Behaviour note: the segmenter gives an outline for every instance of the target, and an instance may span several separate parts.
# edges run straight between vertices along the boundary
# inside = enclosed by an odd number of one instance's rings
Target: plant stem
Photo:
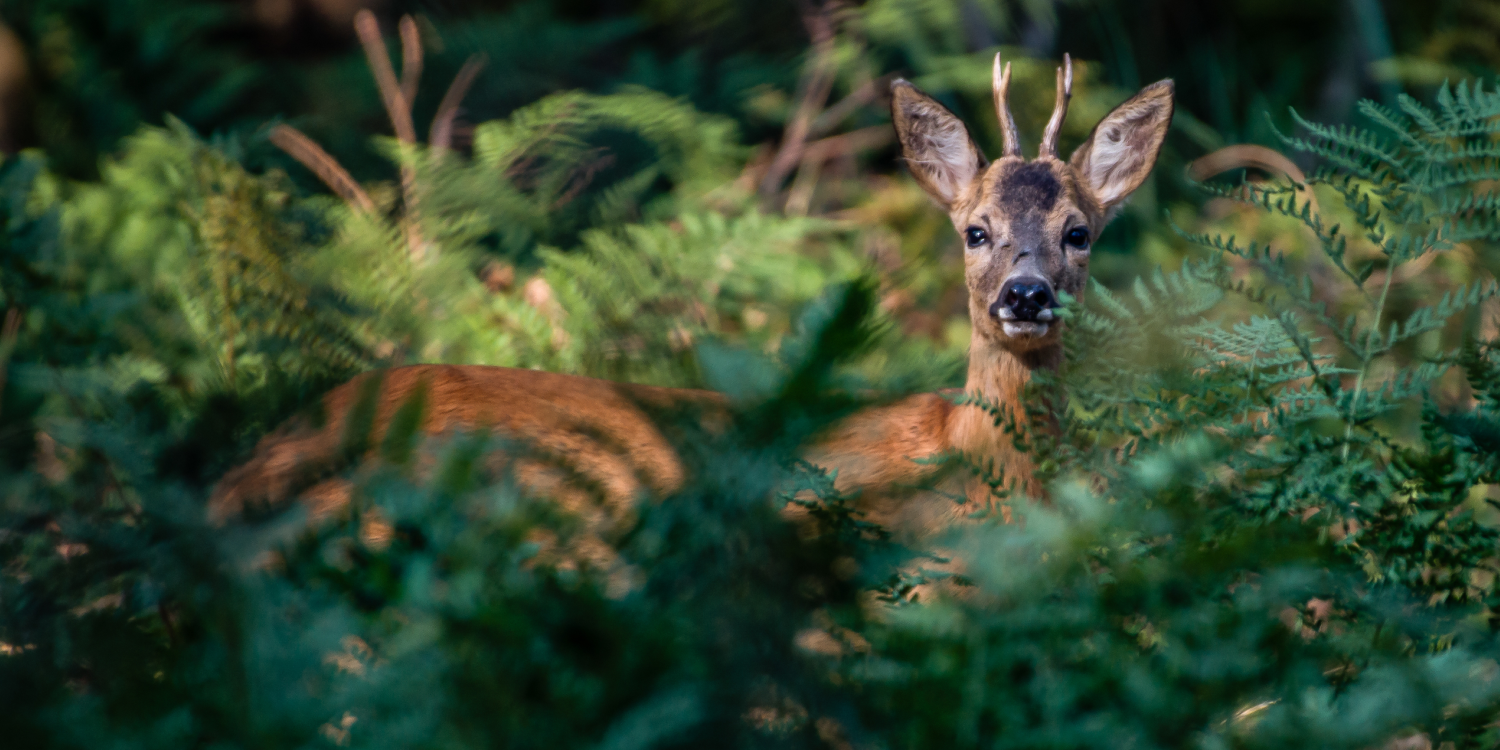
[[[1370,330],[1365,337],[1366,348],[1361,357],[1361,366],[1356,379],[1355,390],[1346,420],[1346,430],[1341,460],[1347,462],[1354,421],[1355,413],[1362,399],[1364,382],[1373,356],[1372,338],[1379,337],[1384,308],[1399,261],[1389,255],[1391,262],[1387,270],[1380,295],[1376,303],[1375,316]]]

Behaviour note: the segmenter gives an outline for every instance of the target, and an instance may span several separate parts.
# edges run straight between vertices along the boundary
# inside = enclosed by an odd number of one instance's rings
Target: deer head
[[[893,121],[911,172],[926,191],[946,209],[965,246],[965,264],[975,348],[992,347],[1018,354],[1057,346],[1063,328],[1052,312],[1058,305],[1058,290],[1079,295],[1087,278],[1091,244],[1118,207],[1144,181],[1156,161],[1173,113],[1173,81],[1155,82],[1110,112],[1065,163],[1057,156],[1057,142],[1071,94],[1072,70],[1070,57],[1057,72],[1056,104],[1035,160],[1022,157],[1017,130],[1006,101],[1011,69],[995,56],[993,91],[1003,138],[1003,154],[991,164],[977,147],[962,122],[949,110],[902,79],[892,83]]]

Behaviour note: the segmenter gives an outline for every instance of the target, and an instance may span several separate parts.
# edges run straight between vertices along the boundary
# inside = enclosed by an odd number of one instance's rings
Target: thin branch
[[[398,140],[406,144],[416,144],[416,134],[409,103],[397,79],[375,15],[367,9],[356,14],[355,28],[363,46],[372,75],[381,94]],[[420,261],[427,255],[429,246],[421,234],[415,168],[404,165],[401,170],[401,189],[406,212],[405,220],[408,249],[413,259]],[[404,18],[402,31],[404,52],[420,55],[420,42],[407,44],[407,24]],[[414,22],[408,25],[415,32]]]
[[[364,49],[367,60],[397,137],[405,143],[414,143],[416,139],[409,106],[398,81],[376,18],[373,12],[363,8],[355,17],[355,29]]]
[[[408,14],[400,19],[399,29],[402,48],[403,64],[401,74],[400,89],[409,111],[414,105],[423,68],[424,58],[420,32],[416,21]]]
[[[806,145],[798,172],[789,191],[785,212],[792,215],[806,215],[810,207],[812,196],[824,163],[831,160],[887,145],[894,138],[894,132],[889,126],[874,126],[818,140]]]
[[[401,184],[405,209],[405,231],[409,253],[414,261],[421,261],[427,258],[431,247],[421,232],[415,168],[403,167],[401,173]]]
[[[894,137],[894,130],[887,125],[879,125],[865,128],[818,140],[808,144],[805,149],[808,158],[817,158],[828,159],[884,146],[890,143]]]
[[[317,175],[322,182],[359,212],[370,214],[375,211],[375,205],[369,196],[344,168],[318,144],[292,126],[281,124],[272,129],[269,140]]]
[[[812,54],[806,71],[799,82],[798,106],[785,129],[781,145],[760,185],[762,195],[768,197],[776,193],[787,176],[800,163],[811,126],[827,102],[834,82],[836,70],[834,25],[832,19],[832,2],[815,9],[808,0],[799,3],[803,11],[803,19],[813,43]]]
[[[451,83],[440,104],[429,131],[429,142],[431,146],[444,149],[451,149],[454,123],[463,100],[487,62],[487,55],[477,54],[469,58]]]
[[[876,99],[878,89],[873,80],[868,80],[852,92],[822,112],[811,125],[807,134],[807,138],[820,138],[827,135],[843,121],[858,110]]]
[[[570,182],[566,191],[553,202],[551,209],[556,210],[569,203],[585,190],[597,174],[615,163],[615,157],[610,154],[604,154],[599,158],[594,160],[573,174],[570,178]]]
[[[842,99],[827,108],[813,122],[808,135],[808,139],[818,139],[829,135],[841,123],[859,109],[878,100],[881,92],[888,90],[891,76],[874,76],[871,64],[863,59],[869,55],[855,54],[857,61],[854,66],[852,91]],[[846,42],[859,50],[866,49],[868,40],[863,37],[859,26],[839,25],[836,30]],[[848,9],[847,4],[836,2],[829,5],[828,11],[837,24],[837,14]]]
[[[22,318],[19,308],[12,307],[7,310],[3,325],[0,329],[0,406],[3,406],[3,396],[7,380],[9,360],[16,346]]]

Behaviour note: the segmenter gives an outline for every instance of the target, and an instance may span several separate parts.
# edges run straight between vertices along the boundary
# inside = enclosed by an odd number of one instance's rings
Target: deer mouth
[[[1017,338],[1039,338],[1045,336],[1050,328],[1050,324],[1043,322],[1002,321],[1001,328],[1008,337]]]
[[[1047,335],[1055,318],[1054,312],[1050,309],[1030,311],[1027,318],[1022,318],[1012,309],[997,304],[992,312],[1005,335],[1012,338],[1040,338]]]

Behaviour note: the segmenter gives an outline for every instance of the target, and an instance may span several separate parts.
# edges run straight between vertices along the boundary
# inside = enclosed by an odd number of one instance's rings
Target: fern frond
[[[1360,178],[1373,182],[1380,182],[1379,176],[1382,169],[1390,169],[1397,179],[1407,180],[1410,176],[1402,156],[1374,134],[1348,126],[1326,126],[1308,121],[1294,110],[1290,113],[1297,124],[1315,136],[1314,141],[1278,134],[1288,147],[1316,155]]]

